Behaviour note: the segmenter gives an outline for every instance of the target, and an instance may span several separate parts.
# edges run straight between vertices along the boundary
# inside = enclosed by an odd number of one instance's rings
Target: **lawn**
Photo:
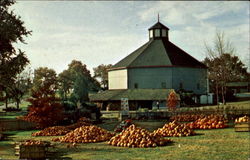
[[[195,130],[198,135],[189,137],[176,137],[170,138],[175,142],[167,146],[152,148],[130,148],[116,147],[108,145],[107,142],[84,144],[79,144],[74,148],[67,148],[67,143],[52,142],[55,144],[55,153],[52,158],[75,159],[138,159],[153,159],[190,160],[188,159],[206,160],[210,159],[217,160],[229,159],[240,160],[247,160],[250,156],[250,136],[249,132],[235,132],[233,128],[225,128],[227,129],[207,130]],[[0,142],[0,159],[18,159],[14,154],[14,142],[30,138],[50,141],[52,137],[32,137],[29,135],[36,130],[30,131],[14,131],[4,133],[9,135],[7,140]],[[141,122],[137,121],[136,124],[147,129],[152,130],[163,125],[165,121]],[[118,123],[117,121],[107,121],[107,123],[100,124],[99,126],[111,131],[113,130]]]

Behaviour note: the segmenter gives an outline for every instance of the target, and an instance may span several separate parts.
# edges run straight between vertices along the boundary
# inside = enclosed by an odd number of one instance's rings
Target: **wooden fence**
[[[22,130],[28,130],[33,129],[35,128],[35,124],[30,122],[25,121],[17,119],[0,119],[0,131],[7,131]]]
[[[174,112],[170,112],[166,110],[152,111],[151,110],[147,111],[129,111],[130,117],[130,118],[135,119],[167,119],[171,117],[172,115],[183,114],[203,114],[207,115],[214,114],[221,114],[225,116],[230,119],[234,119],[235,118],[243,115],[247,115],[250,116],[250,110],[246,109],[195,109],[193,110],[177,110]],[[102,116],[106,118],[118,119],[120,115],[119,111],[102,111]]]

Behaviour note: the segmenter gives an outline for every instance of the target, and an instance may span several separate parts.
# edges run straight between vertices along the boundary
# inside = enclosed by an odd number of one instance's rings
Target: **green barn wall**
[[[178,89],[180,89],[180,83],[182,83],[183,89],[187,90],[192,91],[197,94],[206,94],[207,90],[207,71],[206,69],[196,68],[188,68],[180,67],[177,67],[173,68],[173,88]],[[198,90],[197,84],[199,84],[200,88]]]
[[[138,85],[138,88],[147,89],[145,88],[157,89],[162,88],[162,82],[166,82],[166,88],[168,89],[172,89],[179,90],[180,88],[180,83],[182,83],[183,87],[183,89],[190,91],[192,91],[197,94],[206,94],[207,88],[207,71],[206,69],[194,68],[174,67],[170,67],[168,68],[134,68],[128,69],[128,88],[130,89],[134,89],[135,87],[135,83],[139,84]],[[200,88],[198,90],[197,85],[199,83]]]
[[[128,84],[130,85],[128,85],[130,89],[134,89],[134,84],[137,83],[139,88],[145,89],[146,88],[150,88],[154,89],[155,88],[159,89],[162,88],[162,82],[164,82],[166,83],[166,87],[167,89],[171,89],[172,87],[172,68],[134,68],[132,69],[128,69],[128,80],[129,78]]]

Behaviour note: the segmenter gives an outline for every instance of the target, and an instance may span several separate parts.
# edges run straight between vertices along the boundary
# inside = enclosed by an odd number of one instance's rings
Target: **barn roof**
[[[146,43],[130,54],[120,61],[114,65],[111,69],[112,70],[123,68],[144,67],[172,67],[174,66],[183,67],[208,68],[204,64],[197,60],[186,52],[178,47],[174,44],[168,40],[168,38],[159,37],[157,38],[158,37],[151,39]],[[158,22],[148,29],[150,30],[153,29],[165,29],[169,30],[168,28],[159,22]]]
[[[148,29],[148,30],[155,29],[165,29],[169,30],[169,28],[162,24],[163,23],[158,22],[157,23],[153,25],[153,26]]]
[[[126,89],[122,90],[108,90],[100,92],[96,94],[89,95],[90,101],[120,101],[122,97],[123,98],[127,98],[130,100],[166,100],[166,98],[170,91],[170,89]]]

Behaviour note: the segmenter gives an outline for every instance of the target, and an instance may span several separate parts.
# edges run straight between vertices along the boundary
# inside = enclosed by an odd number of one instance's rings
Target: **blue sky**
[[[226,38],[230,40],[236,49],[236,53],[245,64],[250,68],[249,43],[249,2],[245,1],[228,1],[204,2],[192,1],[188,2],[182,1],[177,2],[171,1],[158,1],[154,2],[150,1],[55,1],[17,1],[17,3],[11,7],[16,14],[20,15],[25,24],[26,28],[33,31],[32,35],[26,38],[27,44],[17,44],[16,47],[24,50],[30,60],[32,68],[43,66],[55,69],[59,73],[64,70],[73,59],[79,60],[86,64],[89,70],[101,64],[114,64],[148,41],[148,28],[157,22],[157,14],[160,13],[160,21],[170,29],[169,34],[169,40],[200,61],[206,57],[205,53],[204,42],[212,46],[216,30],[224,31]]]

